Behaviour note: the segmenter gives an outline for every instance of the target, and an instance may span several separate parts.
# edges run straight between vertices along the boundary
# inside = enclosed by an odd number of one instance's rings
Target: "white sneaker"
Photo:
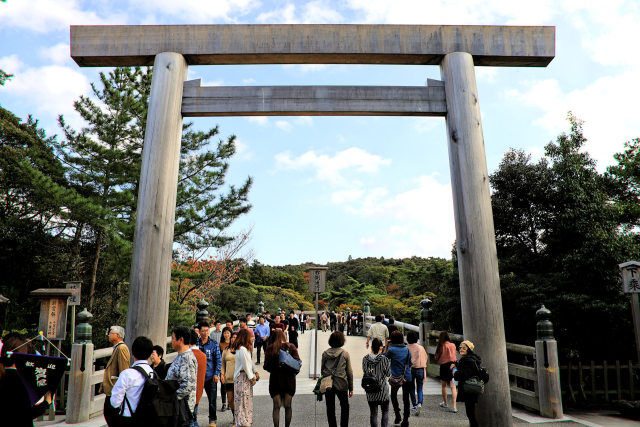
[[[457,408],[450,408],[449,411],[453,413],[457,413],[458,412]]]
[[[415,408],[415,416],[419,416],[421,411],[421,404],[418,404]]]
[[[439,406],[443,408],[448,408],[448,405],[443,401],[441,402],[440,402]]]

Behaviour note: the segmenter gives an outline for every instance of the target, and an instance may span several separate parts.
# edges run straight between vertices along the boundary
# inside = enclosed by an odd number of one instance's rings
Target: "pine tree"
[[[138,194],[140,167],[152,73],[150,68],[117,68],[108,74],[100,73],[100,86],[92,85],[94,98],[82,97],[73,105],[88,125],[76,132],[60,117],[59,121],[66,135],[66,143],[62,145],[59,153],[70,170],[69,179],[81,194],[105,208],[105,214],[97,218],[89,218],[77,226],[83,236],[90,239],[89,305],[92,306],[99,288],[111,294],[112,300],[105,303],[105,310],[119,306],[114,300],[120,293],[113,290],[128,279]],[[218,127],[205,131],[192,130],[192,123],[185,123],[183,133],[176,206],[175,241],[193,256],[210,248],[220,248],[234,238],[224,233],[235,218],[249,211],[248,194],[252,182],[249,177],[239,188],[230,185],[226,192],[223,188],[229,166],[228,162],[235,152],[235,136],[220,140],[214,148],[210,147],[212,141],[219,133]],[[101,260],[104,254],[108,260]]]

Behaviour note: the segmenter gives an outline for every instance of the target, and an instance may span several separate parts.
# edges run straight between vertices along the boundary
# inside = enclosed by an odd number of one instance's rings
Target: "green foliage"
[[[610,176],[599,173],[594,160],[583,150],[585,140],[580,121],[569,114],[570,131],[546,146],[545,158],[534,164],[523,152],[511,151],[506,154],[499,168],[490,178],[493,190],[493,206],[501,279],[506,335],[509,342],[531,343],[535,338],[535,311],[543,303],[551,310],[561,353],[594,358],[609,357],[629,357],[632,343],[629,310],[621,290],[618,263],[625,261],[637,251],[632,244],[634,239],[621,225],[626,221],[621,214],[623,210],[615,203],[616,187]],[[616,347],[592,346],[594,336],[612,337]]]
[[[7,73],[1,69],[0,70],[0,86],[2,86],[9,80],[13,77],[13,75]]]

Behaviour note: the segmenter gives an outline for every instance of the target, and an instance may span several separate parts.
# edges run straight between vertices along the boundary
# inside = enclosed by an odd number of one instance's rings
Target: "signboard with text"
[[[308,269],[309,271],[309,288],[310,292],[314,293],[318,293],[325,292],[326,286],[326,271],[329,269],[326,267],[313,267]]]
[[[39,325],[39,330],[43,332],[44,336],[50,340],[64,340],[66,336],[66,329],[67,315],[68,299],[78,291],[74,289],[44,288],[31,291],[30,295],[40,298],[41,302]]]
[[[72,282],[67,282],[66,284],[66,288],[76,290],[76,292],[68,298],[68,306],[76,306],[80,305],[81,297],[81,286],[82,282],[80,281],[76,281]]]
[[[640,293],[640,263],[634,261],[630,261],[620,265],[621,271],[622,271],[623,285],[623,289],[624,293]]]

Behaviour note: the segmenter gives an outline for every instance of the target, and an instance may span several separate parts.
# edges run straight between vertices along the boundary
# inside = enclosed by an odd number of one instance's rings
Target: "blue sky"
[[[257,24],[302,23],[327,24],[411,24],[556,25],[556,57],[547,68],[476,68],[489,173],[495,170],[507,148],[520,148],[539,158],[545,144],[567,129],[566,115],[569,110],[585,121],[586,147],[602,169],[613,162],[612,154],[621,151],[625,141],[639,137],[640,61],[637,44],[640,39],[640,3],[632,0],[570,0],[406,1],[360,0],[326,1],[185,0],[128,0],[105,2],[62,0],[8,0],[0,3],[0,68],[16,76],[0,91],[0,104],[22,117],[33,114],[49,134],[60,134],[55,121],[59,113],[78,129],[82,124],[71,107],[74,100],[88,91],[102,69],[78,67],[69,57],[69,25],[112,24]],[[219,125],[223,136],[236,134],[239,149],[231,164],[227,182],[239,184],[250,174],[256,180],[250,196],[253,210],[234,224],[231,234],[252,228],[251,250],[258,261],[274,265],[345,260],[349,257],[449,256],[455,237],[444,118],[337,117],[254,117],[250,118],[200,118],[193,120],[199,129]],[[427,78],[439,79],[439,67],[423,66],[270,65],[266,66],[195,66],[189,68],[189,78],[202,78],[204,85],[424,85]]]

